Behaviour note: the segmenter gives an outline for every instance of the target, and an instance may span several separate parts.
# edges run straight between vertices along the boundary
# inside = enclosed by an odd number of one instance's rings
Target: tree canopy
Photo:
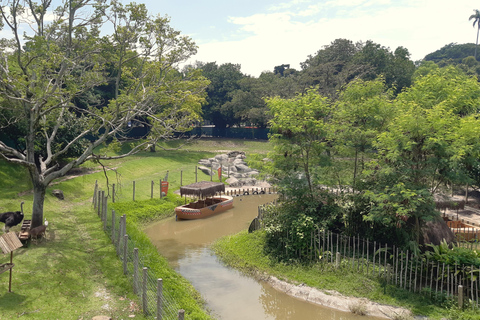
[[[10,32],[10,37],[0,40],[0,125],[6,134],[0,141],[0,156],[7,161],[28,168],[34,188],[34,201],[32,213],[33,227],[43,223],[43,204],[46,188],[52,181],[64,175],[71,169],[89,160],[109,159],[113,157],[96,153],[96,148],[104,143],[123,139],[133,123],[142,123],[150,128],[147,136],[132,149],[115,157],[127,156],[154,144],[160,139],[168,137],[175,131],[189,130],[192,121],[199,119],[204,98],[204,90],[208,83],[195,69],[185,73],[177,71],[176,66],[195,53],[197,49],[193,41],[170,27],[168,17],[150,16],[144,4],[123,4],[114,0],[108,4],[99,0],[65,1],[55,9],[50,1],[10,1],[3,1],[0,10],[4,32]],[[109,87],[111,94],[98,94],[101,87]],[[112,34],[101,35],[102,28],[112,30]]]

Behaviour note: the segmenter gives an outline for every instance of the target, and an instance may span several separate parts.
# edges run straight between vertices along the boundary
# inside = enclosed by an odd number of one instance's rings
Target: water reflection
[[[238,197],[234,198],[234,208],[228,211],[205,219],[176,221],[172,218],[148,227],[145,231],[162,255],[166,257],[174,268],[188,280],[201,293],[209,308],[217,319],[230,320],[267,320],[274,319],[278,320],[321,319],[349,320],[360,319],[359,316],[322,307],[290,296],[273,288],[267,283],[257,281],[223,265],[208,247],[215,240],[226,235],[234,234],[242,230],[247,229],[251,221],[257,214],[258,205],[273,201],[277,195],[255,195],[257,196]],[[377,319],[373,317],[361,317],[362,320]]]

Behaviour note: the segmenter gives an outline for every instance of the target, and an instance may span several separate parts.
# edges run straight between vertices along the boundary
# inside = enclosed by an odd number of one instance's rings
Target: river
[[[173,217],[150,225],[145,231],[160,253],[167,258],[171,265],[199,291],[207,303],[207,307],[217,319],[226,320],[267,320],[271,319],[282,320],[330,319],[339,320],[367,320],[380,319],[375,317],[361,316],[316,305],[290,296],[271,287],[267,282],[257,281],[221,263],[209,247],[212,242],[221,237],[237,233],[247,228],[252,220],[257,214],[259,205],[273,201],[277,195],[265,194],[261,195],[235,197],[234,202],[234,208],[214,216],[205,219],[177,221]]]

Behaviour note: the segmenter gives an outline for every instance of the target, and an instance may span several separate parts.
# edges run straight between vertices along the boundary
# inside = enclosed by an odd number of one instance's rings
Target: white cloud
[[[326,4],[315,7],[303,6],[294,11],[289,7],[289,11],[257,14],[246,17],[230,17],[228,21],[238,26],[238,30],[244,33],[244,39],[235,41],[200,44],[199,55],[193,58],[202,61],[217,61],[218,64],[230,62],[242,64],[242,72],[257,76],[264,70],[273,70],[274,66],[289,63],[295,68],[299,68],[299,63],[305,61],[307,56],[314,53],[337,38],[345,38],[355,42],[371,40],[392,50],[400,46],[406,47],[412,55],[412,59],[417,60],[451,42],[463,43],[474,42],[476,33],[468,19],[474,7],[474,1],[454,2],[443,0],[422,0],[412,1],[407,5],[403,2],[382,0],[374,1],[358,0],[354,2],[346,0],[342,2],[334,1],[327,3],[337,14],[325,18],[309,16],[308,22],[298,20],[300,14],[319,12],[327,9]],[[383,6],[373,7],[370,3],[383,4]],[[352,6],[353,2],[359,6]]]

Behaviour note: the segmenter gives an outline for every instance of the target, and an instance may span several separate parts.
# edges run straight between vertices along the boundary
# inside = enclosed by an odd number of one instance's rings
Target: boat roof
[[[180,187],[180,192],[181,196],[186,195],[192,195],[200,197],[205,197],[212,196],[219,192],[225,192],[225,184],[218,182],[200,181],[202,182],[198,182],[184,186]]]

